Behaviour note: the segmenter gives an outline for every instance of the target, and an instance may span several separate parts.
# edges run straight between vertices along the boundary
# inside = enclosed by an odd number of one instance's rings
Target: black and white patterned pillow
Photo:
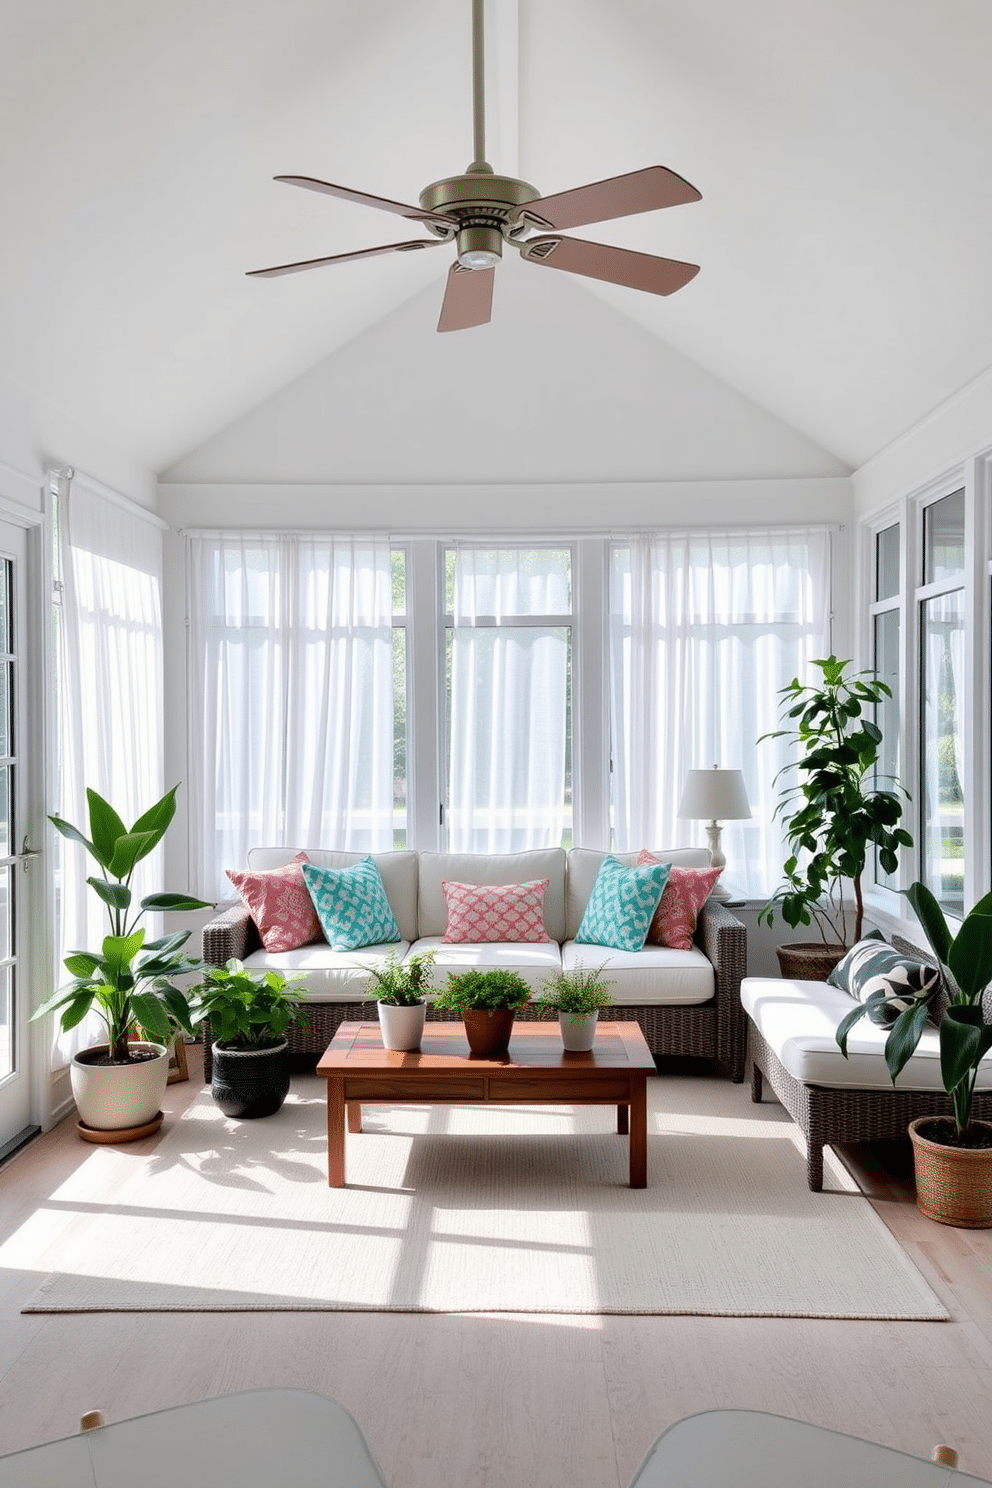
[[[827,981],[868,1006],[867,1017],[882,1028],[891,1026],[901,1012],[918,1001],[929,999],[937,988],[939,977],[937,968],[904,955],[888,944],[875,933],[861,940],[848,952],[829,975]]]

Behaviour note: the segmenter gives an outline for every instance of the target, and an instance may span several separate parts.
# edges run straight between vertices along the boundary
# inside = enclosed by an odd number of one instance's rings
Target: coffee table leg
[[[347,1129],[349,1133],[361,1133],[362,1129],[362,1108],[360,1103],[354,1102],[347,1102]]]
[[[629,1159],[629,1183],[632,1188],[643,1188],[647,1186],[647,1116],[646,1075],[631,1077],[630,1108]]]
[[[627,1104],[617,1105],[617,1132],[621,1135],[628,1135],[629,1131],[629,1107]]]
[[[330,1187],[345,1186],[345,1115],[344,1080],[343,1075],[338,1078],[329,1077],[327,1081],[328,1182]]]

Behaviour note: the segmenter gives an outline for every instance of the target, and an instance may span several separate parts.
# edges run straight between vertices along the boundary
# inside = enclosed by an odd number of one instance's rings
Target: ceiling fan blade
[[[412,206],[306,176],[281,175],[273,178],[277,181],[282,182],[390,212],[415,221],[430,222],[443,226],[458,227],[457,221],[446,214],[428,211]]]
[[[273,277],[330,264],[395,252],[406,252],[440,245],[445,240],[439,239],[422,239],[385,245],[308,260],[280,265],[253,271],[247,271],[246,277]]]
[[[583,240],[553,236],[542,236],[525,241],[520,246],[521,255],[529,261],[573,273],[660,295],[668,295],[683,287],[699,272],[699,266],[692,264]]]
[[[532,219],[537,225],[564,230],[593,223],[701,200],[701,193],[683,178],[663,166],[654,166],[524,203],[511,214],[511,220]]]
[[[449,270],[437,331],[442,332],[461,330],[485,324],[490,322],[495,269],[468,269],[455,262]]]

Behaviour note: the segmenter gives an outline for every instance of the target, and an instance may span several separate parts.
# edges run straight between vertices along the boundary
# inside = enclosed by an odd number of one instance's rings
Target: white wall
[[[856,471],[851,480],[856,515],[865,515],[915,491],[958,465],[992,446],[992,370],[989,370],[930,413],[927,417]]]

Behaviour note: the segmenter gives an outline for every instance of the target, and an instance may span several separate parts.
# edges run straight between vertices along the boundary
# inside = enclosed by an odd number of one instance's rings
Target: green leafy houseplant
[[[544,990],[536,1005],[539,1016],[544,1020],[563,1013],[582,1018],[601,1011],[611,1004],[612,998],[603,981],[603,967],[587,968],[580,967],[553,973],[543,983]]]
[[[177,784],[128,829],[115,810],[95,790],[87,789],[89,836],[55,815],[48,819],[65,838],[81,843],[101,871],[86,880],[107,908],[111,932],[104,940],[100,952],[73,951],[64,961],[73,978],[33,1014],[34,1020],[58,1010],[63,1031],[78,1025],[94,1005],[106,1025],[110,1063],[129,1063],[129,1042],[138,1024],[151,1041],[167,1044],[175,1027],[192,1034],[186,995],[175,985],[174,978],[197,969],[200,963],[187,957],[182,949],[191,934],[188,930],[147,942],[145,928],[137,923],[146,911],[183,911],[210,907],[206,902],[181,893],[158,893],[146,896],[135,910],[130,884],[135,867],[160,843],[176,811]]]
[[[196,1028],[208,1021],[216,1040],[222,1047],[242,1051],[262,1050],[279,1044],[288,1028],[298,1023],[306,1031],[310,1021],[295,995],[286,988],[302,981],[303,973],[255,972],[247,970],[241,961],[231,957],[224,966],[210,967],[203,981],[194,989],[190,1003],[191,1021]]]
[[[424,1000],[433,989],[432,973],[434,961],[434,951],[422,951],[415,954],[405,961],[394,952],[389,953],[383,962],[365,967],[369,975],[370,988],[378,1001],[394,1006],[408,1007],[415,1006]]]
[[[825,942],[828,928],[841,948],[860,940],[863,927],[862,876],[870,850],[877,850],[880,867],[889,874],[897,869],[899,847],[913,845],[909,833],[899,826],[903,804],[895,790],[874,788],[882,732],[868,714],[892,693],[886,684],[869,672],[848,675],[849,662],[830,657],[813,661],[821,675],[816,684],[802,685],[796,677],[781,691],[783,716],[792,723],[761,738],[790,738],[799,755],[777,772],[776,783],[786,774],[791,780],[782,787],[774,815],[782,820],[791,854],[783,866],[784,881],[759,912],[758,921],[772,925],[776,908],[791,928],[815,923]],[[843,889],[845,881],[852,882],[854,897],[853,939],[848,941]]]
[[[462,973],[450,973],[445,986],[435,1003],[435,1007],[460,1012],[476,1010],[491,1012],[501,1009],[520,1010],[531,1001],[531,989],[521,976],[513,971],[499,969],[483,970],[473,969]]]
[[[992,893],[985,896],[972,907],[953,936],[939,904],[929,889],[915,881],[906,893],[937,961],[940,979],[933,993],[900,1010],[889,1030],[885,1046],[886,1065],[894,1083],[919,1044],[935,996],[946,998],[947,1005],[939,1024],[941,1078],[944,1089],[951,1097],[954,1119],[954,1141],[935,1137],[931,1139],[965,1147],[988,1145],[984,1128],[974,1126],[972,1114],[976,1078],[981,1060],[992,1048],[992,1012],[986,995],[992,986]],[[873,1004],[859,1004],[838,1026],[836,1040],[846,1058],[848,1033]],[[899,1007],[902,1000],[894,996],[885,1001]]]

